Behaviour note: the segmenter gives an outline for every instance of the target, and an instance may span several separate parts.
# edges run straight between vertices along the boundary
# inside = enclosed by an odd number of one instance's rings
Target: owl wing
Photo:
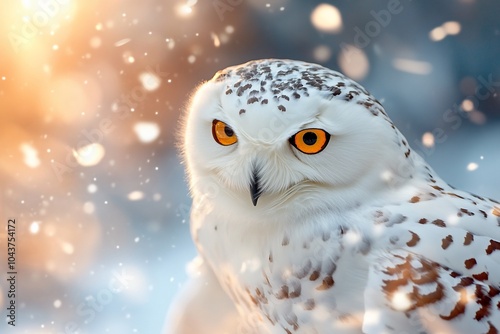
[[[500,313],[499,309],[500,291],[496,286],[481,281],[471,276],[465,276],[416,254],[403,250],[399,250],[381,257],[370,266],[368,282],[365,292],[365,313],[363,323],[363,333],[486,333],[490,334],[498,333],[497,328],[500,328]]]
[[[211,334],[215,333],[228,334],[232,334],[237,333],[240,325],[238,315],[234,305],[220,285],[211,268],[198,256],[190,265],[191,279],[183,287],[181,292],[172,304],[167,316],[166,327],[163,332],[167,334]]]
[[[467,198],[464,192],[459,195],[454,193],[451,199],[445,196],[424,202],[400,205],[380,211],[376,214],[378,221],[387,226],[388,236],[387,244],[392,243],[391,247],[375,256],[369,271],[369,278],[365,293],[366,312],[363,327],[364,333],[498,333],[500,326],[500,231],[497,207],[493,202]]]

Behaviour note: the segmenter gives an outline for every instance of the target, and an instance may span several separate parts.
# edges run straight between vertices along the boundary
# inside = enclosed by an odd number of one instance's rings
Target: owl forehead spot
[[[290,106],[298,100],[310,97],[312,92],[326,100],[340,100],[359,104],[376,116],[382,115],[387,117],[380,103],[373,97],[360,85],[339,73],[316,64],[312,64],[299,61],[271,59],[247,62],[248,63],[228,68],[218,72],[211,81],[226,83],[223,96],[231,96],[237,99],[239,106],[243,109],[247,106],[255,104],[265,105],[269,104],[282,113],[291,111]],[[246,114],[239,112],[240,116]]]

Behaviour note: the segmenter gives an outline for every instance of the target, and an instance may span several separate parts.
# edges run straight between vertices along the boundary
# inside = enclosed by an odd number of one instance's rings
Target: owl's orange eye
[[[303,153],[308,154],[316,154],[322,151],[326,147],[328,143],[330,138],[330,134],[325,131],[321,129],[312,128],[310,129],[305,129],[298,132],[289,139],[290,143],[296,148]]]
[[[212,127],[212,133],[215,141],[221,145],[226,146],[228,146],[236,143],[238,139],[237,139],[236,135],[231,127],[230,127],[225,123],[221,121],[217,120],[213,120]]]

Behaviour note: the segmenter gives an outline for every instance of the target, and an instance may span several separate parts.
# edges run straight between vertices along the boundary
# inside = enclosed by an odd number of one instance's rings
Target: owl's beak
[[[257,171],[254,169],[250,186],[250,192],[252,200],[253,205],[256,206],[259,198],[261,194],[260,183],[259,177]]]

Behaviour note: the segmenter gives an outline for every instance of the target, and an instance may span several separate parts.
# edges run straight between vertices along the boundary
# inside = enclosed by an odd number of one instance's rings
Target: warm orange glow
[[[40,90],[40,100],[45,110],[45,122],[57,122],[61,121],[67,123],[78,121],[83,116],[87,116],[94,115],[96,111],[95,107],[99,104],[102,95],[100,86],[96,81],[81,73],[68,73],[67,75],[55,78]]]
[[[9,3],[10,8],[3,9],[3,13],[15,13],[18,15],[9,15],[8,18],[12,27],[7,36],[10,43],[10,47],[17,53],[26,55],[25,51],[32,51],[34,56],[39,51],[48,46],[42,42],[43,38],[39,36],[54,36],[57,40],[61,41],[66,38],[66,33],[62,27],[73,20],[77,9],[76,2],[71,0],[65,1],[38,1],[24,0],[21,2],[15,2]]]

